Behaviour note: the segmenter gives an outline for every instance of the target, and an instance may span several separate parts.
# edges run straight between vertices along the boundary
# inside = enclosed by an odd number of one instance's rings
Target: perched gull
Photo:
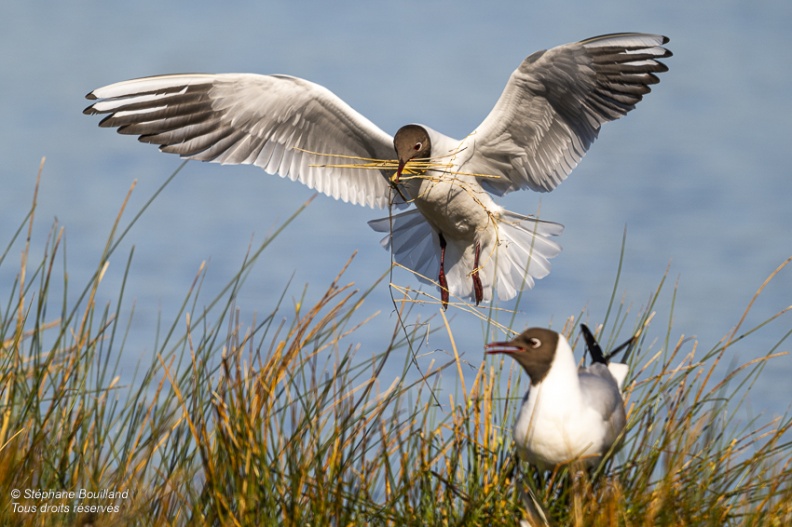
[[[284,75],[227,74],[183,74],[146,77],[94,89],[86,98],[97,101],[84,110],[86,114],[107,114],[99,126],[118,127],[119,133],[139,136],[140,141],[160,145],[160,150],[187,158],[229,164],[254,164],[269,172],[301,182],[338,200],[374,207],[414,207],[369,223],[374,230],[387,233],[382,245],[390,249],[396,262],[414,272],[423,282],[439,285],[444,308],[451,296],[489,302],[496,288],[500,299],[507,300],[549,273],[549,259],[559,254],[560,246],[550,238],[561,234],[563,226],[504,210],[491,199],[518,189],[551,192],[573,170],[597,136],[602,123],[617,119],[633,109],[667,68],[659,59],[672,56],[663,46],[669,39],[660,35],[625,33],[601,36],[533,53],[513,72],[493,110],[475,130],[462,139],[454,139],[422,125],[405,125],[391,137],[324,87],[302,79]]]
[[[578,460],[589,466],[597,465],[604,454],[618,447],[627,420],[621,390],[628,371],[627,364],[608,362],[613,353],[606,357],[588,329],[583,325],[583,330],[593,362],[588,368],[578,369],[571,349],[565,337],[549,329],[537,328],[528,329],[510,341],[490,343],[487,347],[487,353],[507,353],[521,365],[530,377],[530,387],[525,396],[514,427],[514,437],[519,457],[542,470],[551,470],[558,465]],[[631,343],[632,339],[617,349],[614,353]]]

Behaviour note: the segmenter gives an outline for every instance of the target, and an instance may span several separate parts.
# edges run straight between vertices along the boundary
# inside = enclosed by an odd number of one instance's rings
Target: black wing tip
[[[580,43],[584,45],[596,42],[602,40],[606,40],[614,38],[653,38],[659,41],[655,46],[662,46],[667,44],[671,41],[669,37],[661,34],[636,32],[618,32],[614,33],[603,34],[582,40]],[[673,56],[673,53],[669,50],[663,47],[664,53],[661,55],[657,55],[656,58],[665,58]]]
[[[111,115],[107,115],[100,121],[98,126],[102,128],[113,128],[114,126],[111,121],[113,117],[112,113]],[[98,114],[101,112],[95,111],[94,110],[93,114]]]
[[[632,337],[614,349],[607,355],[606,359],[609,361],[617,354],[624,350],[625,350],[624,355],[622,358],[622,362],[626,363],[632,350],[634,344],[637,339],[634,334]]]
[[[101,111],[96,109],[94,104],[92,104],[88,106],[81,112],[85,115],[95,115],[109,113],[105,111]]]
[[[673,52],[667,48],[662,48],[664,52],[662,55],[658,55],[654,58],[657,59],[664,59],[669,58],[674,56]],[[663,64],[659,62],[658,62],[658,64]]]
[[[591,355],[593,363],[601,363],[607,365],[611,362],[615,355],[625,350],[622,362],[626,363],[637,339],[635,334],[626,341],[615,348],[611,352],[606,355],[602,350],[599,344],[591,331],[585,324],[581,323],[580,328],[586,342],[587,349]]]
[[[82,113],[86,115],[93,115],[100,112],[95,109],[93,103],[91,105],[85,108]],[[86,94],[84,98],[91,101],[95,101],[100,98],[95,94],[95,90],[93,90]]]
[[[643,38],[648,37],[660,39],[662,44],[667,44],[670,40],[669,36],[657,33],[639,32],[614,32],[612,33],[603,34],[586,39],[583,42],[620,37],[634,37]]]
[[[590,330],[586,325],[581,323],[580,328],[586,342],[587,349],[591,356],[593,363],[599,363],[607,365],[608,361],[603,352],[599,344]]]

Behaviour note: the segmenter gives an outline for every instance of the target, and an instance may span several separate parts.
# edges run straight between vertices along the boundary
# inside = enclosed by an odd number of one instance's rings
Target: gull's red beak
[[[406,165],[406,161],[403,161],[399,158],[397,171],[394,179],[394,183],[398,184],[404,168]]]
[[[521,348],[517,346],[510,341],[502,341],[500,342],[493,342],[486,345],[485,349],[485,353],[490,354],[504,353],[507,354],[517,352],[521,350]]]

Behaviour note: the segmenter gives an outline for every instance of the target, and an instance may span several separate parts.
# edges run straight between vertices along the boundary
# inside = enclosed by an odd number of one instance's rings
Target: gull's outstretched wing
[[[602,124],[619,118],[629,112],[659,80],[655,74],[667,71],[667,67],[657,59],[671,57],[671,52],[662,47],[669,39],[660,35],[624,33],[601,36],[535,53],[526,58],[512,74],[501,96],[491,112],[468,139],[474,146],[474,152],[466,169],[472,172],[499,175],[501,179],[482,179],[482,186],[497,195],[526,187],[536,191],[550,191],[564,180],[581,159],[597,136]]]
[[[117,83],[97,89],[87,95],[87,99],[98,100],[84,110],[86,114],[108,114],[99,124],[104,127],[118,127],[119,133],[139,136],[140,141],[160,145],[160,150],[187,158],[229,164],[254,164],[268,172],[300,182],[334,198],[357,204],[380,207],[388,206],[390,194],[389,183],[378,170],[318,167],[313,165],[350,163],[348,160],[315,155],[310,152],[382,159],[394,159],[392,138],[326,88],[302,79],[281,75],[231,74],[185,74],[148,77]]]

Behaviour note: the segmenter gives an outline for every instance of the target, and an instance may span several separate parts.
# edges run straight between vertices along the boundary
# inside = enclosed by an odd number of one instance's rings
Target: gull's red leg
[[[480,303],[483,297],[483,288],[479,274],[479,266],[480,244],[476,242],[475,251],[474,271],[471,274],[473,281],[475,300],[477,305]]]
[[[440,256],[440,268],[438,281],[440,286],[441,296],[441,301],[444,309],[447,309],[449,298],[449,293],[447,281],[445,273],[444,264],[446,246],[447,244],[442,233],[438,233],[439,237],[441,251]]]

